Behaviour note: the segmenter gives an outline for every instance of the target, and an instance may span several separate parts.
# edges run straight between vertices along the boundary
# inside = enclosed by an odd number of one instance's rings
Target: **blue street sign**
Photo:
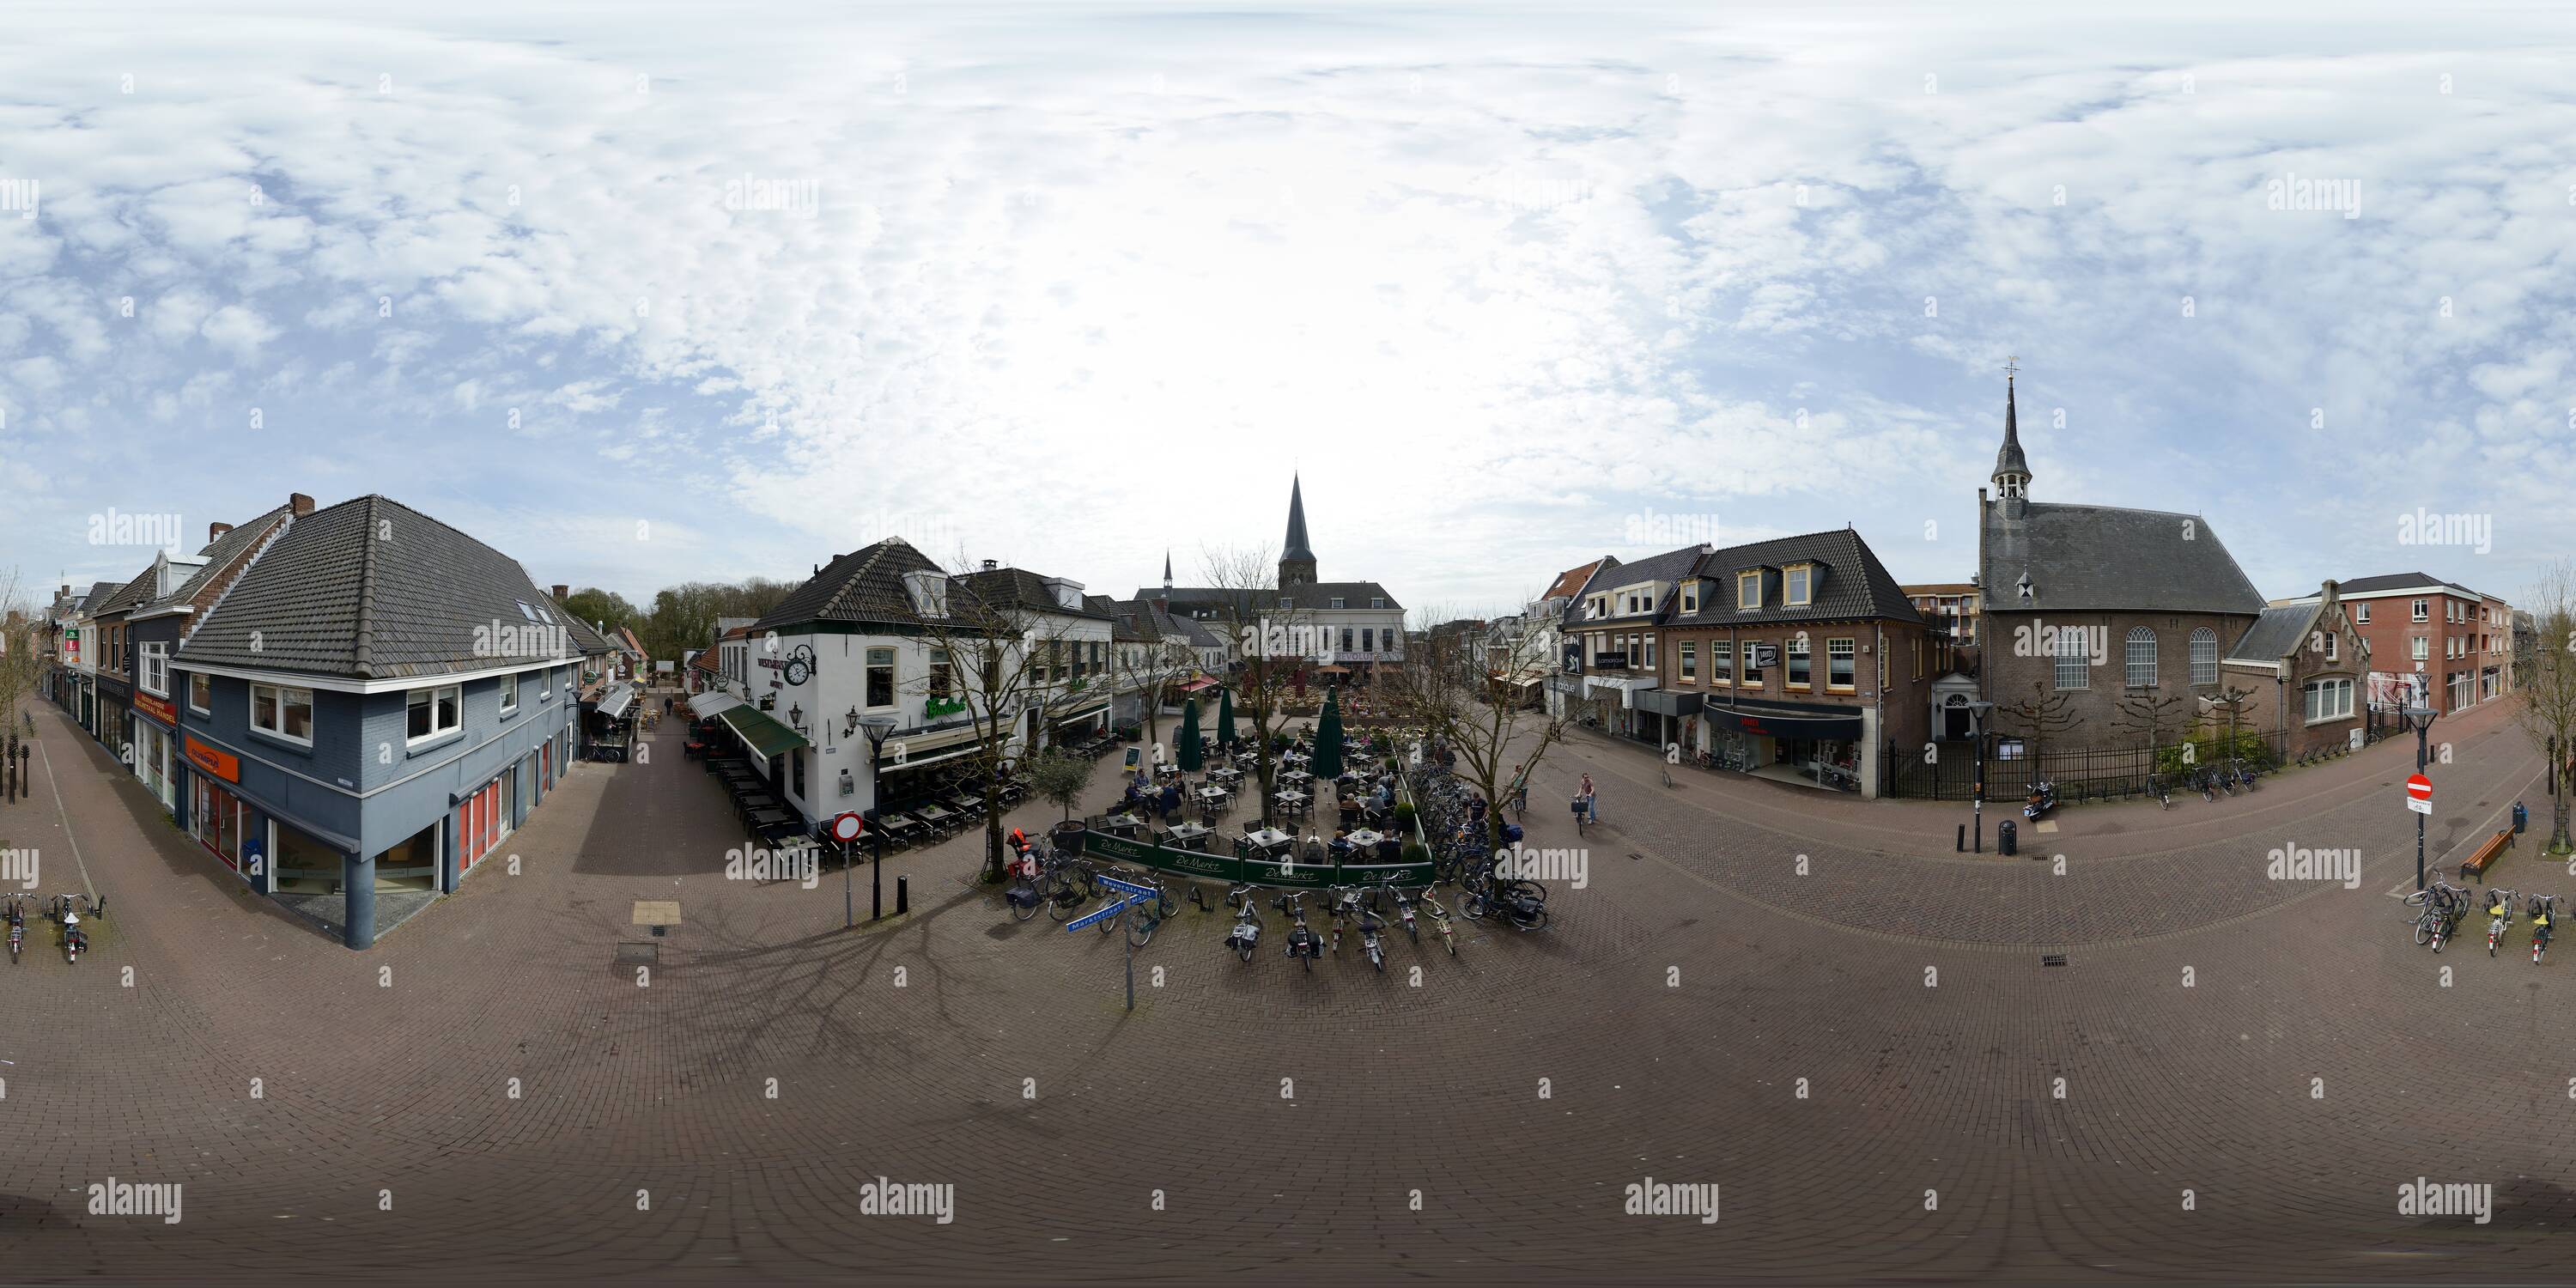
[[[1159,892],[1152,888],[1107,875],[1095,875],[1094,880],[1099,884],[1130,895],[1139,896],[1157,895]]]
[[[1131,896],[1127,899],[1107,906],[1065,924],[1065,930],[1071,931],[1091,926],[1107,918],[1114,917],[1124,910],[1141,902],[1146,896]]]

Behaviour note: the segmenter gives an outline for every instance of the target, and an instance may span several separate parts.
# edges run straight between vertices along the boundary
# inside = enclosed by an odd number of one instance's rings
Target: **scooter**
[[[76,963],[80,953],[88,947],[86,933],[81,927],[81,917],[78,904],[79,895],[67,893],[60,896],[58,917],[62,928],[62,940],[69,963]],[[91,898],[91,913],[92,917],[104,917],[104,901]]]
[[[1229,902],[1239,903],[1235,922],[1225,941],[1225,946],[1236,953],[1242,961],[1248,964],[1253,960],[1262,925],[1248,887],[1235,887],[1228,895]]]
[[[2045,779],[2029,784],[2029,792],[2024,812],[2026,819],[2037,820],[2058,806],[2055,785]]]
[[[1302,896],[1297,894],[1282,895],[1274,905],[1292,918],[1293,923],[1288,932],[1286,942],[1286,955],[1298,958],[1306,970],[1311,974],[1313,961],[1320,957],[1323,945],[1320,938],[1308,927],[1302,905]]]

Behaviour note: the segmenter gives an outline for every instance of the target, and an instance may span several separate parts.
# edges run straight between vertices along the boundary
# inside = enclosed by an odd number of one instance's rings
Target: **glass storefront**
[[[175,809],[175,785],[172,770],[173,749],[171,736],[159,726],[147,720],[138,720],[134,772],[166,809]]]
[[[213,780],[201,774],[190,775],[191,786],[190,833],[228,865],[238,870],[245,810],[241,801]]]

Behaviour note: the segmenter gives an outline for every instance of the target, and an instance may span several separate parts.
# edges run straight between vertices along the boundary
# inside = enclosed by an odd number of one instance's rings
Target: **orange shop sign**
[[[188,761],[210,774],[227,782],[238,782],[238,760],[236,756],[207,746],[192,736],[186,736],[185,741],[185,755]]]
[[[134,706],[166,724],[174,726],[178,724],[178,715],[175,705],[167,699],[139,691],[134,696]]]

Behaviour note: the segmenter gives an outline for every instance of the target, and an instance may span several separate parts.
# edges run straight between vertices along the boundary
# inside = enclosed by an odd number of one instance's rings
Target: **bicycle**
[[[2503,887],[2493,887],[2488,891],[2490,923],[2487,934],[2487,949],[2491,958],[2495,956],[2497,947],[2512,923],[2519,898],[2518,891]]]
[[[2437,877],[2434,886],[2408,894],[2403,901],[2409,907],[2420,910],[2411,917],[2416,945],[2435,944],[2435,951],[2439,952],[2439,941],[2447,936],[2448,929],[2456,924],[2455,910],[2465,904],[2466,889],[2451,886]]]
[[[1431,889],[1426,888],[1418,898],[1417,902],[1430,917],[1449,955],[1455,958],[1457,951],[1454,928],[1448,910],[1435,899]]]
[[[2532,922],[2532,962],[2536,965],[2541,964],[2550,939],[2557,912],[2557,896],[2534,894],[2528,897],[2528,914]]]

